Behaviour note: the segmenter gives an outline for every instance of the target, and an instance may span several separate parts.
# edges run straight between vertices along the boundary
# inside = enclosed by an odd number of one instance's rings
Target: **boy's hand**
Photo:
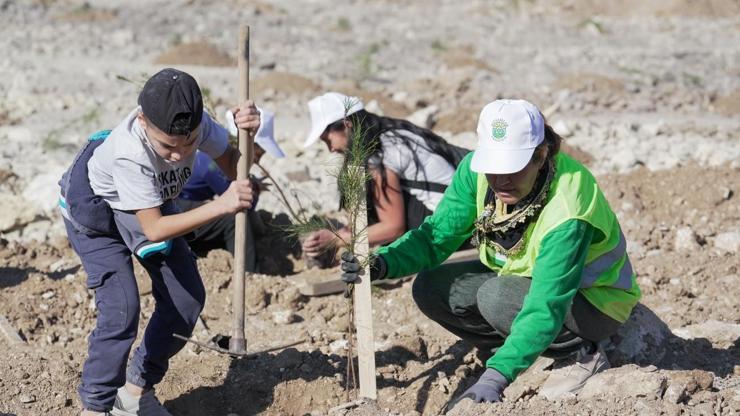
[[[236,180],[232,181],[229,187],[217,200],[228,214],[232,214],[251,208],[253,204],[254,195],[252,189],[252,185],[249,179],[245,179],[243,180]]]
[[[251,130],[252,133],[256,133],[260,125],[260,115],[255,105],[251,100],[247,100],[238,107],[233,107],[231,110],[234,115],[234,120],[237,128]]]

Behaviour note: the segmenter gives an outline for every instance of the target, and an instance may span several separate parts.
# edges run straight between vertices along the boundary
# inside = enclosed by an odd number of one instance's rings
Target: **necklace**
[[[535,184],[533,191],[519,202],[511,207],[496,198],[492,189],[488,187],[484,204],[484,209],[474,223],[473,244],[477,246],[484,245],[505,256],[515,255],[521,253],[527,244],[524,237],[527,228],[538,216],[547,201],[548,193],[555,172],[554,165],[549,162],[546,169],[542,170]]]

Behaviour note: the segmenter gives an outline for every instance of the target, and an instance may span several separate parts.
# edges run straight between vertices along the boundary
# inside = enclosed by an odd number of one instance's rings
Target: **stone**
[[[292,310],[281,310],[273,312],[272,317],[274,323],[280,325],[285,325],[290,324],[297,321],[297,317]]]
[[[302,295],[297,287],[291,287],[286,288],[278,293],[277,299],[278,303],[284,307],[296,310],[300,308],[301,304],[305,301],[305,297]]]
[[[725,322],[714,320],[709,320],[700,324],[694,324],[679,328],[673,331],[675,335],[685,339],[706,338],[713,344],[723,344],[732,345],[740,336],[740,324]]]
[[[716,235],[713,240],[713,243],[716,248],[733,253],[737,253],[740,252],[740,232],[727,232]]]
[[[254,287],[246,291],[245,300],[246,307],[250,311],[257,311],[265,308],[268,304],[268,300],[269,296],[265,289],[261,287]]]
[[[588,399],[607,394],[611,396],[622,398],[630,398],[643,397],[656,400],[661,398],[667,386],[667,377],[659,371],[649,372],[638,371],[639,367],[633,364],[617,368],[613,368],[597,374],[590,378],[586,383],[582,390],[578,395],[579,399]]]
[[[408,121],[421,127],[430,128],[434,125],[439,108],[436,106],[432,105],[421,109],[415,112],[408,117]]]
[[[572,130],[566,122],[562,120],[557,120],[552,126],[553,130],[559,135],[564,138],[566,138],[572,136],[573,134]]]
[[[672,372],[668,374],[669,380],[669,385],[664,395],[664,399],[672,403],[679,403],[689,399],[691,395],[699,391],[704,391],[712,388],[714,381],[714,376],[711,372],[700,370],[693,370],[689,371]]]
[[[525,397],[534,395],[549,377],[550,371],[546,371],[551,368],[554,360],[551,358],[540,356],[531,366],[517,377],[504,391],[504,400],[513,402]]]
[[[691,228],[687,227],[681,227],[676,230],[676,234],[674,242],[674,249],[679,252],[694,252],[699,250],[700,246],[698,242],[698,237]]]
[[[25,394],[21,394],[19,397],[19,401],[22,403],[26,404],[28,403],[32,403],[36,401],[36,397],[33,395]]]
[[[627,322],[619,328],[616,334],[612,336],[610,344],[605,347],[610,363],[614,366],[632,363],[646,365],[659,362],[665,355],[669,341],[673,335],[667,325],[653,312],[643,304],[638,304],[633,310],[631,315]]]
[[[347,350],[348,346],[348,341],[344,339],[340,339],[334,341],[329,344],[329,348],[332,353],[338,354],[342,353]]]
[[[59,187],[58,182],[67,167],[62,166],[47,166],[43,169],[46,173],[37,175],[25,186],[22,194],[23,198],[30,202],[37,210],[46,213],[56,209],[58,204],[59,192]]]
[[[4,195],[0,200],[0,232],[7,232],[21,227],[35,220],[38,214],[36,209],[33,208],[29,201],[17,195]]]

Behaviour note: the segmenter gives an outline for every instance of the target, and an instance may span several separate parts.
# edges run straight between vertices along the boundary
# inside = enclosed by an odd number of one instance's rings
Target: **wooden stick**
[[[355,326],[357,333],[357,346],[359,373],[359,381],[360,389],[359,396],[373,400],[377,399],[375,356],[371,294],[370,267],[368,263],[365,267],[364,274],[355,285],[353,292],[354,296],[355,318]],[[367,227],[367,210],[363,207],[357,215],[355,223],[355,230],[361,230],[357,238],[355,248],[355,257],[362,259],[368,259],[369,249]]]
[[[346,283],[340,279],[334,278],[335,279],[311,283],[307,282],[297,283],[299,292],[305,296],[322,296],[332,294],[342,293],[346,287]],[[469,250],[459,251],[454,253],[442,264],[450,264],[459,262],[475,260],[479,258],[479,253],[477,249],[467,249]],[[371,282],[374,285],[388,283],[395,280],[409,278],[416,274],[408,276],[402,277],[391,280],[384,280]]]
[[[235,239],[233,293],[233,312],[234,318],[231,337],[229,341],[229,352],[237,354],[246,353],[245,324],[245,265],[247,218],[246,212],[242,211],[237,213],[235,217]],[[238,68],[239,76],[238,105],[249,99],[249,26],[243,24],[240,29],[239,38]],[[252,160],[253,144],[253,136],[246,129],[238,129],[238,144],[240,155],[237,166],[237,180],[246,180]]]

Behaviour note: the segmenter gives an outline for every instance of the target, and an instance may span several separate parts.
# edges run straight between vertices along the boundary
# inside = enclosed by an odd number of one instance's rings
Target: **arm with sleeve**
[[[471,153],[460,163],[451,182],[433,215],[429,216],[419,228],[411,230],[389,245],[380,248],[375,252],[385,260],[387,269],[386,278],[401,277],[438,266],[454,252],[471,235],[476,215],[476,174],[470,170]]]
[[[209,158],[207,163],[204,167],[205,171],[203,176],[205,181],[215,195],[221,195],[227,190],[231,182],[223,173],[215,162]]]
[[[497,370],[510,381],[514,380],[518,374],[528,368],[545,349],[550,345],[560,332],[568,310],[579,288],[587,251],[594,235],[594,228],[586,222],[577,220],[569,220],[556,227],[545,236],[535,261],[531,285],[522,307],[512,324],[511,332],[504,343],[486,363],[487,367]]]
[[[224,127],[217,123],[204,110],[201,125],[201,130],[200,134],[203,139],[198,146],[199,150],[204,152],[213,159],[215,159],[224,154],[224,153],[228,147],[228,132]]]

